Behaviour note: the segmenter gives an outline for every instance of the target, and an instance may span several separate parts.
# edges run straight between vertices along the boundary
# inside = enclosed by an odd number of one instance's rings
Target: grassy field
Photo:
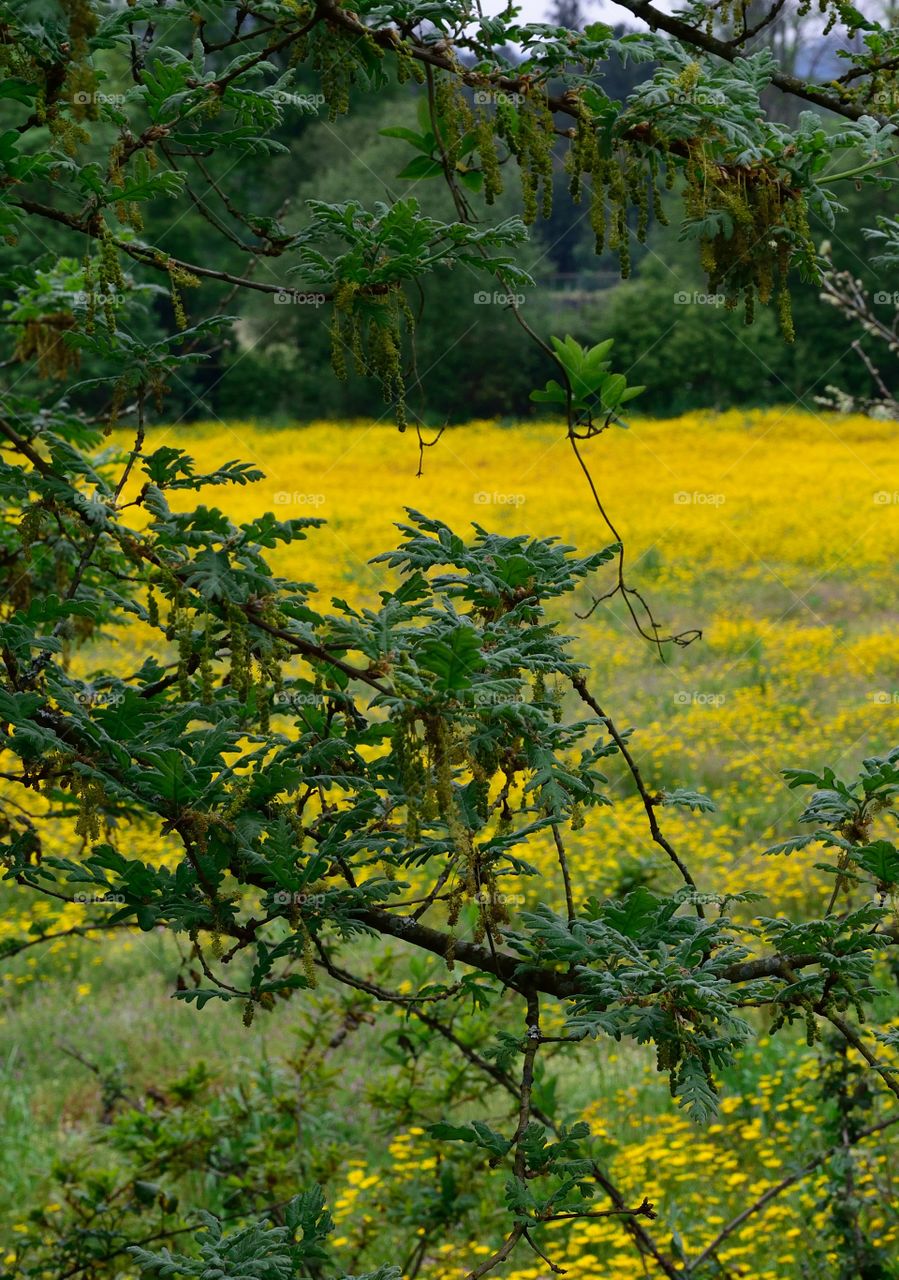
[[[830,888],[810,851],[789,859],[763,857],[766,845],[794,833],[798,805],[779,770],[828,765],[849,776],[860,759],[894,744],[899,732],[899,650],[895,638],[895,567],[899,536],[899,468],[893,423],[772,411],[635,422],[592,443],[587,456],[606,510],[627,548],[629,571],[665,631],[702,630],[702,638],[686,648],[668,647],[665,663],[634,631],[619,598],[590,612],[593,600],[612,580],[590,583],[566,623],[610,714],[635,729],[634,752],[651,787],[697,787],[717,803],[714,814],[672,814],[666,823],[704,888],[755,890],[766,916],[818,904]],[[197,1011],[168,999],[180,959],[174,948],[138,934],[103,950],[93,941],[33,948],[8,966],[0,1018],[0,1233],[9,1274],[18,1276],[16,1243],[36,1205],[49,1225],[61,1196],[52,1169],[61,1152],[91,1160],[103,1103],[101,1075],[117,1067],[131,1094],[180,1074],[186,1044],[210,1066],[209,1096],[223,1098],[239,1073],[291,1072],[301,1034],[299,1006],[246,1032],[232,1006]],[[204,500],[243,520],[265,512],[323,517],[326,526],[272,557],[277,568],[356,605],[373,601],[386,578],[370,557],[389,548],[406,505],[443,518],[464,536],[472,522],[507,533],[555,534],[587,553],[612,542],[560,430],[548,424],[507,430],[486,422],[448,431],[425,454],[420,478],[415,439],[371,423],[274,431],[236,423],[178,426],[154,432],[148,446],[170,443],[194,453],[199,471],[232,457],[257,462],[267,479],[249,488],[209,491]],[[623,1187],[656,1200],[664,1242],[675,1232],[691,1254],[704,1247],[731,1216],[803,1162],[795,1134],[814,1142],[820,1099],[818,1060],[798,1029],[768,1041],[727,1082],[720,1123],[701,1133],[670,1106],[645,1055],[599,1044],[594,1065],[568,1082],[582,1114],[621,1145],[613,1165]],[[363,1030],[338,1109],[369,1115],[327,1165],[342,1257],[349,1269],[379,1255],[369,1227],[412,1179],[430,1176],[433,1149],[419,1122],[391,1135],[377,1130],[377,1101],[364,1077],[365,1047],[375,1033]],[[731,1236],[719,1257],[749,1280],[802,1277],[828,1223],[820,1204],[828,1173],[820,1169]],[[574,874],[600,896],[638,883],[667,884],[623,774],[612,772],[613,806],[592,815],[573,850]],[[553,1253],[572,1279],[643,1276],[642,1265],[615,1223],[558,1224]],[[886,1139],[862,1156],[859,1183],[872,1240],[895,1248],[899,1227],[887,1193],[895,1172]],[[81,909],[35,904],[5,889],[0,939],[20,937],[37,918],[47,931],[76,923]],[[488,1221],[483,1236],[435,1240],[424,1272],[430,1280],[454,1277],[497,1243]],[[126,637],[104,636],[75,661],[132,670],[151,640],[136,629]],[[547,1269],[523,1256],[509,1274],[516,1280],[544,1280]],[[165,857],[155,833],[139,832],[134,847]],[[194,1196],[219,1204],[217,1187],[198,1178]],[[59,829],[50,838],[70,847],[71,834]]]

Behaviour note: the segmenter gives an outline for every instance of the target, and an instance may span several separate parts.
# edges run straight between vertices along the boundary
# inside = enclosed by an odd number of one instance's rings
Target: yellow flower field
[[[899,532],[899,476],[894,423],[808,414],[787,410],[634,421],[629,432],[611,430],[584,450],[607,514],[625,543],[630,577],[650,603],[664,633],[699,628],[703,636],[687,647],[667,646],[665,662],[633,629],[619,597],[592,610],[591,590],[581,589],[576,616],[562,616],[604,705],[621,726],[634,726],[632,748],[650,788],[685,786],[708,793],[717,806],[711,815],[664,810],[664,826],[703,888],[753,890],[765,899],[743,915],[788,913],[821,899],[831,888],[812,849],[789,859],[762,856],[765,846],[794,833],[798,803],[779,770],[830,764],[848,777],[859,759],[892,745],[899,735],[899,651],[895,636],[895,579]],[[163,443],[185,448],[202,472],[233,458],[260,464],[266,479],[253,486],[206,490],[202,499],[240,522],[270,510],[283,517],[322,517],[325,527],[271,555],[276,569],[355,605],[371,603],[390,578],[370,558],[391,546],[407,505],[443,519],[464,536],[473,522],[505,533],[555,534],[585,554],[613,542],[560,427],[548,423],[508,429],[486,422],[449,430],[423,454],[423,476],[414,433],[401,436],[384,423],[275,430],[234,422],[177,425],[149,433],[147,452]],[[745,1094],[725,1096],[720,1123],[701,1133],[666,1101],[644,1059],[603,1051],[601,1104],[584,1099],[584,1118],[619,1144],[612,1170],[627,1193],[656,1200],[660,1241],[676,1233],[686,1254],[696,1256],[734,1214],[797,1169],[784,1134],[814,1130],[815,1056],[763,1040],[746,1069]],[[646,882],[668,884],[627,779],[613,763],[609,770],[612,806],[595,811],[571,847],[575,876],[600,896]],[[730,1236],[718,1257],[746,1280],[793,1277],[822,1225],[818,1199],[827,1177],[820,1168]],[[380,1196],[400,1194],[404,1179],[435,1177],[432,1142],[414,1127],[393,1137],[386,1166],[371,1171],[350,1160],[334,1207],[338,1248],[351,1266],[355,1247],[378,1219]],[[554,1224],[552,1256],[572,1280],[635,1280],[647,1273],[620,1223],[601,1220]],[[498,1243],[478,1240],[434,1250],[427,1280],[455,1280]],[[96,650],[117,670],[136,668],[152,640],[135,625],[125,647],[107,636]],[[868,1185],[895,1177],[886,1142],[872,1142],[863,1162]],[[68,928],[80,919],[80,909],[39,904],[42,928]],[[549,1280],[550,1272],[536,1257],[518,1254],[508,1280]],[[20,935],[30,922],[19,898],[0,923],[0,941]],[[899,1241],[896,1221],[885,1217],[868,1224],[872,1240]],[[13,990],[27,988],[36,960],[28,952],[8,980]],[[149,832],[133,838],[139,856],[165,857],[165,847]],[[554,853],[544,845],[528,857],[549,871]],[[614,581],[601,575],[591,587],[598,596]],[[93,988],[103,985],[100,966],[91,972]]]
[[[862,418],[770,410],[694,416],[664,421],[635,420],[628,431],[613,429],[584,449],[606,505],[637,562],[653,550],[651,573],[663,583],[692,586],[706,574],[719,574],[805,592],[860,563],[879,581],[890,578],[899,526],[899,481],[894,424]],[[187,448],[202,469],[232,457],[257,462],[267,474],[260,484],[227,493],[208,491],[237,520],[271,509],[290,516],[319,516],[329,523],[315,561],[318,584],[361,600],[378,583],[379,572],[366,563],[374,549],[390,544],[392,524],[409,504],[463,528],[473,520],[503,530],[512,528],[557,535],[584,549],[609,541],[589,502],[582,475],[558,425],[542,424],[505,429],[484,421],[450,429],[424,455],[424,475],[417,477],[418,450],[412,433],[401,437],[389,424],[319,425],[298,429],[265,429],[234,422],[181,425],[149,434],[147,449],[162,443]],[[801,621],[821,623],[811,611]]]
[[[773,893],[781,908],[809,893],[811,862],[760,859],[759,846],[789,831],[798,807],[779,774],[782,768],[827,763],[849,769],[865,754],[887,745],[899,729],[899,659],[891,598],[899,538],[899,475],[893,423],[782,411],[760,411],[634,422],[629,431],[613,430],[583,449],[606,510],[626,546],[629,573],[649,601],[664,633],[699,628],[704,637],[686,648],[668,647],[665,662],[635,633],[619,597],[584,620],[563,618],[611,715],[639,731],[634,747],[651,784],[692,786],[713,795],[720,812],[708,818],[672,813],[668,824],[682,841],[697,845],[712,882],[718,870],[741,868],[744,888]],[[208,491],[208,502],[223,506],[235,521],[272,509],[285,517],[312,516],[327,521],[323,528],[273,555],[274,566],[291,577],[318,582],[322,596],[369,604],[390,579],[371,556],[390,547],[406,506],[443,519],[464,536],[473,522],[498,531],[556,535],[586,553],[614,541],[592,502],[586,482],[559,426],[548,424],[506,429],[485,422],[447,431],[425,454],[419,478],[417,442],[384,424],[318,425],[296,432],[231,423],[182,426],[155,433],[147,448],[163,442],[188,448],[204,471],[231,457],[259,462],[267,477],[255,486]],[[625,863],[647,851],[643,809],[626,799],[602,816],[602,853],[588,830],[583,836],[583,868],[608,889]],[[588,612],[592,597],[583,590],[577,612]],[[597,581],[598,594],[612,584],[612,576]]]

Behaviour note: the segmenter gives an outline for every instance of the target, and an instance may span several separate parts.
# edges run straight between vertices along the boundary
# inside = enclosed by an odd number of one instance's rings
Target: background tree
[[[523,249],[529,225],[552,210],[556,137],[563,133],[572,199],[588,201],[596,248],[613,247],[624,276],[666,184],[682,186],[683,229],[726,310],[770,305],[785,339],[793,340],[792,279],[820,268],[808,217],[836,218],[835,182],[880,177],[895,158],[889,113],[869,114],[870,101],[893,76],[897,36],[839,0],[826,13],[861,36],[861,50],[837,85],[803,81],[764,54],[742,55],[748,33],[738,11],[727,38],[709,32],[705,4],[673,17],[640,0],[625,5],[653,30],[621,36],[600,23],[578,32],[476,14],[456,2],[418,7],[166,5],[69,0],[58,9],[1,7],[3,230],[10,249],[3,414],[3,616],[0,633],[5,879],[25,898],[70,904],[89,890],[90,911],[68,934],[165,930],[189,948],[176,999],[239,1002],[248,1025],[290,999],[300,1006],[321,980],[352,995],[345,1020],[375,1007],[404,1014],[402,1052],[413,1057],[438,1039],[461,1056],[462,1105],[443,1077],[432,1086],[446,1117],[429,1130],[449,1171],[438,1202],[422,1200],[375,1258],[369,1280],[421,1269],[426,1255],[412,1221],[437,1243],[472,1210],[466,1186],[476,1176],[502,1228],[471,1280],[528,1251],[552,1271],[553,1227],[587,1218],[618,1218],[647,1266],[668,1277],[722,1273],[715,1256],[735,1222],[697,1256],[654,1236],[649,1197],[628,1202],[609,1175],[600,1141],[566,1114],[563,1074],[544,1089],[544,1062],[585,1062],[599,1037],[651,1045],[676,1102],[702,1123],[715,1116],[717,1080],[764,1025],[831,1029],[867,1063],[882,1109],[863,1127],[847,1095],[845,1133],[809,1158],[814,1169],[895,1122],[894,1036],[875,981],[875,960],[892,944],[899,852],[888,838],[899,786],[899,749],[866,759],[857,778],[790,769],[789,785],[811,790],[798,835],[780,853],[821,845],[834,889],[816,916],[744,921],[742,888],[708,892],[664,830],[665,808],[707,809],[702,793],[644,779],[621,727],[551,611],[580,585],[618,602],[659,653],[697,633],[666,634],[626,571],[625,552],[588,470],[586,445],[617,423],[640,390],[612,367],[611,344],[541,334],[518,298],[535,277]],[[532,398],[558,415],[597,511],[602,549],[582,555],[546,536],[504,536],[479,528],[467,543],[444,523],[413,511],[384,560],[397,582],[371,610],[323,604],[311,582],[285,580],[268,562],[281,544],[314,540],[318,519],[231,521],[224,511],[182,500],[203,485],[245,485],[261,475],[251,463],[229,462],[202,476],[182,447],[148,444],[147,430],[194,367],[220,359],[244,294],[297,308],[317,342],[325,320],[335,375],[368,380],[402,431],[412,425],[424,454],[428,381],[416,340],[422,295],[449,273],[509,312],[544,364]],[[99,1274],[125,1256],[141,1274],[209,1277],[325,1275],[331,1220],[315,1187],[266,1203],[250,1157],[235,1161],[234,1225],[207,1216],[196,1239],[162,1174],[177,1152],[211,1160],[210,1116],[195,1129],[137,1115],[117,1129],[128,1172],[61,1170],[79,1188],[62,1231],[28,1230],[10,1265],[27,1274]],[[366,202],[309,198],[297,223],[266,201],[269,166],[290,165],[305,113],[362,118],[368,100],[398,101],[416,83],[422,114],[387,130],[408,148],[404,182],[445,181],[453,212],[442,216],[411,194]],[[607,802],[605,769],[617,760],[629,777],[668,879],[600,899],[573,874],[565,844],[588,810]],[[533,909],[509,911],[504,881],[534,875],[527,849],[543,834],[552,839],[558,870],[535,887]],[[831,131],[807,113],[793,131],[759,111],[769,83],[841,118]],[[601,68],[614,56],[648,63],[650,76],[623,104],[604,93]],[[120,645],[112,665],[94,667],[90,638],[128,623],[147,656]],[[178,854],[170,867],[136,857],[131,837],[146,829]],[[189,252],[171,247],[184,210],[198,215]],[[505,199],[518,170],[521,218],[489,207]],[[189,1063],[177,1095],[192,1103],[203,1076]],[[77,857],[50,848],[60,827],[81,840]],[[246,1099],[215,1123],[242,1136]],[[55,939],[51,929],[10,945],[10,954]],[[747,1203],[739,1221],[762,1211],[769,1196]],[[262,1088],[277,1124],[279,1092]],[[612,587],[592,586],[607,565]]]

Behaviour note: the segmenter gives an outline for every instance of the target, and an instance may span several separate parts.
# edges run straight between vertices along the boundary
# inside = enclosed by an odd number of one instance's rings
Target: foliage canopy
[[[875,961],[895,939],[891,903],[899,882],[899,851],[888,837],[899,787],[899,750],[865,761],[858,779],[793,769],[789,785],[809,789],[804,834],[776,850],[782,856],[820,845],[835,891],[818,918],[743,920],[739,884],[724,898],[708,893],[663,831],[664,806],[708,807],[695,789],[656,790],[560,627],[558,604],[607,563],[638,631],[661,649],[696,633],[665,637],[625,572],[624,549],[612,525],[587,556],[549,537],[460,533],[413,510],[383,558],[397,584],[367,610],[322,602],[313,584],[279,577],[267,559],[281,544],[307,540],[314,565],[317,520],[263,517],[238,526],[218,507],[185,508],[183,496],[205,485],[247,485],[262,473],[237,460],[201,477],[182,447],[147,448],[147,426],[165,414],[165,391],[224,338],[244,290],[328,306],[335,371],[374,378],[402,429],[421,385],[414,358],[415,283],[435,269],[465,271],[501,289],[554,374],[533,399],[556,406],[606,525],[581,447],[612,426],[639,389],[614,370],[609,345],[543,338],[519,315],[514,294],[528,278],[515,253],[537,216],[550,213],[554,146],[561,132],[573,199],[588,195],[597,245],[613,244],[627,274],[631,232],[643,236],[661,183],[683,188],[683,232],[731,306],[773,302],[791,338],[790,273],[819,271],[807,214],[838,218],[837,179],[880,180],[892,151],[897,34],[841,0],[821,0],[822,14],[857,38],[845,74],[825,86],[796,79],[751,42],[781,6],[752,21],[747,6],[691,4],[674,17],[641,0],[624,5],[651,29],[620,36],[599,22],[582,32],[483,14],[456,0],[362,4],[67,2],[0,6],[2,232],[11,248],[2,418],[3,606],[0,634],[5,878],[23,895],[90,896],[82,931],[165,930],[186,936],[202,974],[174,994],[196,1005],[240,1001],[247,1022],[327,980],[404,1009],[513,1099],[507,1125],[450,1113],[431,1136],[484,1162],[508,1208],[508,1234],[469,1280],[500,1267],[517,1247],[544,1256],[546,1225],[583,1216],[619,1215],[648,1266],[669,1277],[719,1274],[713,1248],[692,1259],[651,1235],[652,1205],[627,1205],[605,1170],[588,1129],[549,1112],[533,1100],[537,1061],[604,1038],[651,1044],[676,1100],[702,1124],[716,1113],[716,1077],[762,1024],[804,1023],[812,1040],[826,1025],[857,1051],[890,1094],[899,1084],[878,1055]],[[247,157],[277,157],[294,112],[350,113],[394,79],[421,85],[422,131],[394,129],[413,151],[404,179],[447,181],[454,220],[426,216],[413,194],[395,202],[310,203],[299,226],[232,191],[231,174]],[[130,1192],[161,1208],[163,1225],[131,1250],[143,1275],[274,1279],[324,1274],[329,1217],[315,1188],[278,1208],[278,1219],[227,1229],[208,1216],[194,1251],[180,1255],[162,1243],[171,1207],[140,1182]],[[598,901],[570,869],[565,836],[608,798],[607,767],[622,763],[644,807],[648,834],[677,877],[673,889]],[[174,257],[145,227],[191,206],[247,258],[241,274]],[[133,1240],[73,1232],[54,1255],[25,1261],[32,1273],[95,1274]],[[90,638],[126,624],[150,630],[157,652],[135,668],[93,669]],[[509,911],[505,878],[533,874],[528,843],[548,831],[558,852],[558,881],[538,886],[532,910]],[[369,959],[386,940],[439,961],[409,993],[392,986]],[[647,79],[625,104],[605,96],[601,68],[611,54],[649,64]],[[495,1039],[478,1050],[457,1039],[448,1010],[497,1010]],[[175,862],[143,863],[129,851],[128,830],[146,823],[181,850]],[[810,105],[794,130],[767,118],[758,100],[771,82]],[[483,220],[513,168],[521,175],[521,217]],[[65,858],[43,850],[42,824],[69,820],[81,847]],[[148,336],[141,308],[166,307],[171,330]],[[116,426],[133,430],[127,447],[105,439]],[[260,261],[282,273],[262,280]]]

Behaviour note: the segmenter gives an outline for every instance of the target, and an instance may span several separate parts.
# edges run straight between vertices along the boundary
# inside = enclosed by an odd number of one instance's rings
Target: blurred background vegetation
[[[583,342],[616,339],[616,364],[632,382],[646,384],[639,412],[663,417],[693,410],[797,404],[810,409],[832,384],[855,399],[872,395],[872,379],[852,342],[871,343],[852,321],[822,302],[817,284],[794,281],[795,344],[784,343],[772,312],[759,307],[752,327],[708,297],[694,242],[679,239],[681,205],[678,191],[662,193],[670,225],[653,224],[645,246],[632,235],[632,277],[620,280],[616,253],[595,254],[587,201],[573,205],[562,160],[567,144],[559,139],[553,216],[537,223],[521,258],[539,285],[526,295],[524,315],[540,336],[569,332]],[[385,407],[374,384],[359,377],[340,384],[330,370],[329,307],[279,301],[273,294],[257,293],[239,299],[241,322],[219,347],[210,347],[193,376],[170,387],[166,406],[173,420],[252,418],[275,423],[385,416]],[[341,201],[365,191],[369,207],[382,198],[414,195],[426,212],[449,221],[456,217],[444,181],[398,179],[411,156],[407,142],[380,132],[398,125],[417,130],[420,86],[389,83],[348,115],[330,123],[325,110],[289,109],[275,138],[285,149],[282,154],[240,160],[240,171],[209,175],[240,208],[266,218],[277,212],[291,231],[304,225],[307,200]],[[411,410],[425,423],[457,422],[486,417],[519,421],[539,414],[528,393],[553,373],[542,351],[523,337],[511,309],[480,293],[481,281],[462,270],[430,275],[410,302],[418,318],[415,360],[423,386],[410,396]],[[190,208],[171,224],[169,203],[148,206],[146,235],[174,256],[224,271],[242,271],[244,258],[225,236],[215,236],[199,213]],[[865,254],[862,229],[894,211],[890,189],[842,190],[847,209],[835,235],[820,224],[812,228],[818,243],[830,243],[834,269],[852,272],[872,292],[881,285]],[[476,217],[491,223],[521,212],[519,182],[513,165],[504,174],[506,186],[492,210],[471,196]],[[818,30],[811,39],[797,17],[795,29],[777,28],[776,40],[794,42],[794,61],[827,59],[829,46]],[[609,96],[623,100],[648,73],[646,65],[612,63],[603,76]],[[142,324],[161,334],[171,328],[171,300],[161,291],[146,306]],[[18,269],[24,286],[34,282],[34,259],[19,248],[0,247],[0,267]],[[563,25],[582,26],[588,19],[577,0],[555,0],[546,17]],[[253,265],[253,279],[303,290],[303,280],[283,280],[282,265],[262,260]],[[795,117],[798,105],[774,91],[764,105],[774,116]],[[899,358],[871,349],[886,383],[896,384]],[[53,226],[28,248],[41,257],[57,250]],[[230,315],[239,303],[223,283],[219,305]],[[316,86],[300,72],[292,92],[313,94]]]

